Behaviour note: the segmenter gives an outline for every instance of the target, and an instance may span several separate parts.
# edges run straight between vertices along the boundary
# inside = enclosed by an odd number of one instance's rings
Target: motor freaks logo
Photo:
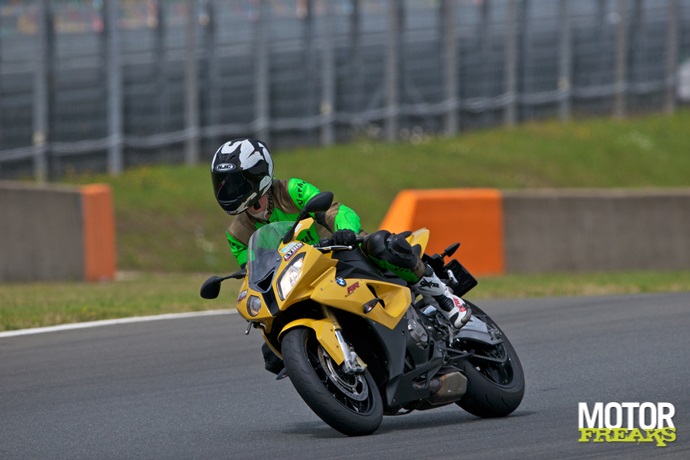
[[[580,402],[578,410],[578,424],[580,435],[579,442],[612,443],[650,443],[655,442],[658,447],[665,447],[668,442],[676,441],[676,430],[672,419],[675,414],[675,408],[673,404],[665,402],[655,403],[624,402],[620,403],[614,402],[606,403],[598,402],[594,403],[591,411],[587,403]]]

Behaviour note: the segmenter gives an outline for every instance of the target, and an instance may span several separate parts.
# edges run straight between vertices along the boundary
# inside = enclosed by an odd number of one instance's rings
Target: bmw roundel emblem
[[[339,277],[336,278],[336,283],[340,286],[345,287],[347,283],[346,282],[343,278]]]

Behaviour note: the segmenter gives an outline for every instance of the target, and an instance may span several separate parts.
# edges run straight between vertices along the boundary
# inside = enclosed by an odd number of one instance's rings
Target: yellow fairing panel
[[[410,235],[406,238],[409,243],[413,247],[418,244],[422,247],[422,254],[424,253],[428,244],[429,239],[430,235],[430,231],[426,228],[422,228],[417,230]]]
[[[344,286],[337,283],[334,268],[331,275],[322,277],[315,283],[311,298],[317,302],[370,319],[385,326],[390,329],[394,329],[404,315],[411,302],[411,293],[407,287],[381,281],[365,279],[347,279]],[[370,313],[364,313],[363,305],[377,297],[384,302],[377,304]]]
[[[281,341],[283,335],[289,330],[296,327],[307,327],[314,330],[317,339],[324,348],[330,357],[339,365],[344,362],[344,355],[335,334],[335,329],[333,323],[328,319],[322,319],[318,320],[307,318],[303,318],[294,321],[285,326],[281,332]]]
[[[290,260],[291,262],[296,259],[302,254],[304,254],[302,273],[301,278],[297,284],[283,301],[277,294],[276,300],[280,310],[285,310],[295,303],[309,298],[312,292],[314,280],[322,278],[332,270],[334,273],[337,261],[324,254],[310,246],[305,244]],[[273,281],[273,290],[278,294],[278,288],[279,280],[285,269],[289,264],[289,262],[281,265],[277,275]],[[329,275],[334,277],[336,275]]]
[[[249,321],[255,321],[264,323],[269,330],[273,319],[273,317],[267,306],[263,300],[261,293],[260,293],[248,288],[247,278],[245,278],[239,290],[237,302],[235,306],[239,314],[245,319]],[[253,296],[258,297],[260,300],[262,305],[260,310],[256,316],[251,316],[248,312],[247,307],[248,299]]]

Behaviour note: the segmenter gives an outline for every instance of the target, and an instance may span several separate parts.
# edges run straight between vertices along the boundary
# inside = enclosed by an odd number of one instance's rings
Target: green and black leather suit
[[[252,234],[261,227],[269,223],[281,221],[295,221],[300,211],[309,200],[320,192],[317,187],[301,179],[294,178],[287,180],[273,180],[269,193],[269,216],[267,221],[263,221],[252,216],[247,212],[243,212],[233,219],[226,232],[232,253],[240,266],[245,266],[247,259],[247,245]],[[310,228],[308,233],[300,236],[301,241],[312,244],[317,243],[321,237],[327,237],[339,230],[351,230],[357,234],[361,233],[361,224],[359,216],[350,208],[335,201],[325,213],[319,213],[314,216],[316,223]]]

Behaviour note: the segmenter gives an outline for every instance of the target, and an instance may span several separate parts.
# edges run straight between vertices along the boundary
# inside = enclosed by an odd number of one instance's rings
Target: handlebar
[[[325,238],[320,238],[319,243],[314,247],[325,252],[327,251],[342,250],[351,250],[358,246],[364,242],[364,237],[357,236],[356,239],[356,243],[354,246],[342,245],[334,245],[330,238],[324,237]]]

